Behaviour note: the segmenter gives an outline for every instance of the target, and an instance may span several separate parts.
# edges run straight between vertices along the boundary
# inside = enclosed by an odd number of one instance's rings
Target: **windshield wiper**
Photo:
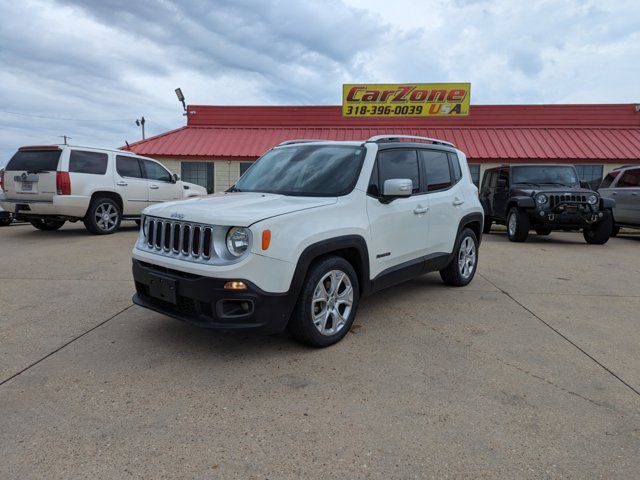
[[[227,192],[241,192],[243,191],[234,185],[227,190]]]

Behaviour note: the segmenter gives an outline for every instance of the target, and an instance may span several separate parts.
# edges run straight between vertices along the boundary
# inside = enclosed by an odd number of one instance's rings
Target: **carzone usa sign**
[[[357,117],[363,116],[410,117],[463,116],[469,115],[470,95],[471,83],[408,84],[343,84],[342,116]]]

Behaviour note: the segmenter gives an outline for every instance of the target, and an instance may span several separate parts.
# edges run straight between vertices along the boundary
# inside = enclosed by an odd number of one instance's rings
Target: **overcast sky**
[[[367,0],[281,1],[277,0],[165,1],[142,0],[44,1],[21,0],[0,2],[0,166],[22,144],[59,143],[65,133],[77,144],[113,147],[141,138],[135,119],[143,114],[147,120],[147,136],[182,126],[185,121],[173,90],[181,86],[189,104],[340,104],[342,83],[363,82],[385,83],[458,81],[472,83],[472,104],[640,102],[640,9],[638,0],[550,0],[546,1],[486,0]]]

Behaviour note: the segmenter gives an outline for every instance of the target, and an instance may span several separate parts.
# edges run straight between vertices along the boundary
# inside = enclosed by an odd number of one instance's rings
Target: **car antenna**
[[[127,148],[130,148],[130,146],[128,142],[128,141],[125,140],[125,145],[126,143]]]

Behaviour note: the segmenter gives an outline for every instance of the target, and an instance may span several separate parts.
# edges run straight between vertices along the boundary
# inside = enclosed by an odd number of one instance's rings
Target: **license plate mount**
[[[153,274],[150,274],[149,293],[154,298],[168,302],[176,306],[177,302],[176,280],[162,276]]]

